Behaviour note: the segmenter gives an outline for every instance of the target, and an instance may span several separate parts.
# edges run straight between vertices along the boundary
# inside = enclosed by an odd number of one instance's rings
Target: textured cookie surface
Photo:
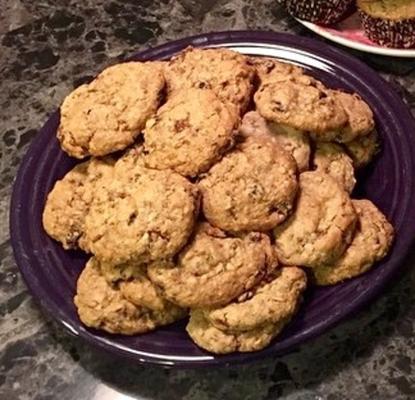
[[[126,169],[123,176],[119,173],[96,193],[85,221],[85,234],[81,242],[82,248],[94,254],[101,260],[115,264],[120,264],[128,262],[145,263],[154,260],[172,257],[183,247],[191,233],[198,210],[198,192],[194,185],[178,174],[168,170],[162,171],[148,169],[137,163],[135,168]]]
[[[278,258],[283,264],[313,267],[332,262],[339,258],[351,241],[355,226],[356,218],[356,213],[347,192],[337,184],[335,180],[326,174],[314,171],[312,172],[305,172],[300,175],[300,188],[295,212],[289,219],[274,229],[274,234]]]
[[[78,314],[82,322],[89,327],[97,329],[101,329],[111,333],[116,333],[129,335],[143,333],[154,329],[158,326],[169,324],[181,318],[185,315],[184,311],[178,307],[172,306],[161,311],[152,311],[144,307],[136,306],[125,298],[118,289],[108,283],[101,273],[99,263],[95,258],[91,258],[82,272],[78,279],[77,286],[77,291],[74,301],[77,308]]]
[[[252,330],[240,332],[226,332],[219,329],[210,323],[201,311],[197,310],[191,312],[191,316],[186,329],[188,333],[195,343],[202,348],[213,353],[220,354],[232,353],[237,351],[242,352],[250,352],[259,350],[269,345],[273,338],[277,336],[284,326],[286,321],[275,324],[269,324]]]
[[[277,82],[270,82],[260,86],[254,97],[255,102],[258,112],[266,119],[280,124],[284,124],[296,129],[307,131],[312,131],[317,135],[324,135],[324,140],[330,140],[331,136],[336,137],[336,133],[331,131],[345,126],[348,120],[346,113],[343,108],[331,93],[323,87],[321,83],[312,78],[305,75],[292,76],[290,80],[285,80]]]
[[[314,166],[317,171],[328,174],[349,193],[351,193],[356,183],[356,180],[354,174],[353,161],[346,153],[341,146],[333,143],[319,142],[316,145],[313,161]]]
[[[344,128],[340,132],[337,140],[341,142],[350,142],[358,137],[367,135],[373,130],[375,126],[373,114],[367,103],[357,94],[351,94],[340,91],[332,91],[332,92],[337,100],[346,112],[348,118],[348,122]]]
[[[251,111],[244,115],[240,128],[240,132],[245,136],[265,136],[284,148],[287,152],[291,154],[296,161],[298,170],[301,172],[309,170],[310,152],[311,154],[309,137],[301,131],[288,127],[288,126],[271,122],[267,122],[257,111]]]
[[[373,158],[379,150],[379,145],[377,131],[373,131],[367,135],[359,137],[347,143],[344,143],[347,152],[353,160],[354,166],[356,169],[362,168],[368,164]]]
[[[201,180],[199,185],[203,196],[203,210],[205,216],[211,224],[224,230],[232,232],[249,231],[265,231],[271,229],[284,220],[291,211],[297,187],[296,168],[294,160],[283,148],[264,138],[251,136],[247,138],[210,169],[205,178]]]
[[[232,146],[239,117],[226,106],[211,90],[190,89],[180,93],[172,98],[158,110],[156,117],[147,122],[144,134],[145,140],[146,163],[150,168],[163,169],[170,168],[181,174],[193,177],[206,170],[221,157],[224,152]]]
[[[327,285],[334,284],[359,275],[367,271],[376,262],[383,258],[388,252],[393,240],[394,232],[393,227],[382,213],[373,203],[368,200],[353,200],[353,204],[356,210],[358,217],[356,232],[350,245],[346,250],[342,257],[333,264],[320,266],[313,269],[313,274],[318,285]]]
[[[114,160],[107,158],[105,159],[94,159],[77,165],[60,180],[56,182],[53,189],[48,195],[42,217],[44,228],[49,235],[56,240],[62,243],[63,247],[67,249],[78,247],[78,242],[84,232],[84,222],[95,192],[96,188],[99,188],[101,182],[112,175]]]
[[[203,224],[193,239],[179,255],[176,263],[165,263],[155,262],[148,267],[148,274],[151,280],[162,289],[163,295],[171,301],[183,307],[203,307],[226,304],[256,284],[275,265],[269,265],[270,243],[269,239],[265,234],[253,233],[249,234],[242,238],[228,237],[221,231]]]
[[[302,68],[289,63],[282,62],[272,58],[264,57],[250,57],[249,62],[255,69],[258,79],[261,85],[269,82],[285,80],[286,79],[293,75],[300,75],[304,73],[304,71]]]
[[[165,69],[165,73],[169,94],[169,98],[175,96],[177,92],[191,88],[212,89],[225,104],[229,103],[235,106],[238,111],[243,112],[246,108],[250,100],[253,86],[254,69],[248,63],[246,57],[239,53],[226,49],[206,49],[188,48],[170,61]]]
[[[152,63],[129,62],[109,67],[101,73],[89,84],[84,84],[73,91],[64,101],[61,107],[61,119],[58,131],[58,137],[62,147],[68,154],[77,158],[82,158],[89,155],[102,156],[125,148],[132,143],[144,127],[146,120],[154,114],[159,104],[161,91],[164,87],[164,78],[160,66]]]
[[[289,320],[296,313],[301,298],[302,293],[306,287],[306,274],[300,268],[294,267],[283,267],[277,269],[270,278],[262,283],[245,299],[235,301],[221,308],[203,310],[205,316],[216,328],[226,331],[245,331],[257,328],[267,324],[274,324]]]

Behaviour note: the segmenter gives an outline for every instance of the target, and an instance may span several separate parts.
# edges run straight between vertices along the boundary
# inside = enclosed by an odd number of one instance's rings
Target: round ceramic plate
[[[368,38],[366,36],[359,19],[358,13],[354,13],[343,21],[333,26],[328,27],[319,25],[298,19],[296,20],[312,31],[321,36],[327,39],[345,46],[351,48],[361,51],[380,55],[397,57],[414,58],[415,56],[415,49],[404,49],[383,47],[373,42]]]
[[[15,257],[22,274],[33,295],[45,310],[73,334],[100,348],[137,361],[164,365],[193,367],[250,361],[269,355],[278,355],[294,350],[297,346],[329,329],[341,320],[350,316],[380,294],[386,285],[399,270],[415,235],[415,215],[415,148],[414,123],[407,108],[391,87],[372,70],[349,55],[314,40],[283,34],[259,32],[224,32],[191,37],[137,53],[132,60],[166,59],[188,46],[223,46],[251,55],[273,57],[302,66],[329,86],[357,92],[368,102],[374,111],[383,149],[371,166],[362,173],[355,196],[369,198],[386,214],[396,228],[396,239],[389,257],[365,275],[334,287],[309,289],[299,313],[281,335],[267,348],[259,352],[218,356],[202,351],[191,341],[184,330],[186,320],[147,334],[129,337],[108,334],[87,328],[80,323],[73,302],[76,280],[87,259],[87,255],[74,251],[65,251],[59,244],[48,237],[42,227],[41,217],[47,194],[56,182],[77,163],[60,149],[56,136],[59,120],[59,111],[54,113],[35,137],[22,162],[14,186],[11,208],[11,234]]]

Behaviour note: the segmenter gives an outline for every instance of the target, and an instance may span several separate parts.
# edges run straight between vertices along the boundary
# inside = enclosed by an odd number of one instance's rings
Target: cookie
[[[185,329],[194,342],[200,347],[210,352],[218,354],[225,354],[235,352],[253,352],[264,348],[269,345],[273,338],[277,336],[285,325],[287,321],[282,321],[276,324],[269,324],[249,331],[239,332],[226,332],[219,329],[210,323],[201,311],[197,310],[191,312],[191,316],[188,324]]]
[[[211,224],[228,232],[259,231],[268,231],[286,219],[292,209],[297,187],[296,167],[294,159],[281,147],[268,140],[253,136],[246,139],[230,152],[219,162],[213,166],[199,184],[203,198],[202,204],[204,215]]]
[[[85,219],[85,233],[80,244],[83,249],[97,256],[100,260],[113,264],[120,264],[130,262],[145,264],[150,261],[172,257],[184,246],[193,230],[194,223],[198,213],[199,199],[197,188],[180,175],[170,170],[159,171],[146,168],[139,163],[133,168],[123,170],[123,175],[118,173],[118,162],[114,178],[96,192],[88,213]]]
[[[100,263],[100,269],[102,274],[109,284],[113,285],[117,285],[120,291],[125,298],[137,306],[143,306],[156,311],[163,310],[169,303],[159,294],[157,289],[148,278],[146,265],[131,263],[126,263],[118,265],[109,264],[101,261]]]
[[[169,300],[183,307],[204,307],[217,306],[226,304],[256,284],[265,275],[275,268],[275,264],[270,264],[269,255],[272,251],[269,239],[266,235],[258,233],[251,233],[243,237],[228,237],[221,231],[202,223],[193,239],[179,254],[176,262],[155,262],[148,266],[148,275],[152,282],[161,288],[163,296]]]
[[[42,217],[43,226],[48,235],[61,243],[65,249],[72,249],[78,247],[78,243],[84,232],[84,221],[93,197],[96,187],[99,187],[100,182],[107,177],[112,175],[114,160],[107,158],[101,159],[92,159],[88,161],[77,165],[60,180],[56,182],[52,190],[48,195]]]
[[[300,75],[304,73],[304,70],[296,65],[280,61],[273,58],[265,57],[249,57],[248,63],[254,67],[256,74],[261,85],[269,82],[276,81],[280,81],[285,79],[293,75]]]
[[[91,83],[82,85],[67,96],[61,107],[61,117],[57,136],[63,150],[73,157],[83,158],[89,155],[100,156],[124,149],[131,144],[144,128],[146,122],[157,110],[165,83],[161,68],[157,64],[137,62],[129,62],[109,67],[99,74]]]
[[[251,111],[244,115],[240,128],[241,134],[247,137],[252,136],[264,136],[269,138],[279,145],[283,147],[286,151],[292,155],[296,162],[298,171],[303,172],[309,169],[310,156],[311,152],[309,138],[304,132],[291,128],[286,125],[278,124],[271,122],[267,122],[257,111]]]
[[[330,140],[335,138],[337,134],[334,130],[339,129],[346,125],[348,118],[346,112],[336,99],[334,95],[329,91],[318,81],[305,75],[299,75],[287,80],[267,83],[260,86],[254,97],[257,110],[265,119],[303,131],[313,131],[315,136],[324,135],[324,140]]]
[[[141,277],[146,270],[146,266],[142,264],[131,262],[120,264],[114,264],[100,260],[99,260],[101,273],[110,284],[115,284],[121,281],[127,281],[135,278],[136,277]]]
[[[262,283],[250,293],[247,299],[237,300],[221,308],[202,310],[206,318],[217,328],[221,330],[235,332],[251,330],[269,324],[276,324],[281,322],[290,320],[297,310],[307,283],[306,274],[300,268],[294,267],[283,267],[277,269],[274,273],[272,277]]]
[[[347,192],[330,176],[321,172],[313,171],[300,174],[299,189],[299,195],[297,200],[296,209],[292,216],[274,229],[275,244],[278,258],[284,265],[298,265],[310,267],[315,267],[333,262],[341,256],[351,241],[357,217],[354,208]]]
[[[331,285],[362,274],[371,268],[374,263],[385,257],[389,250],[393,240],[394,234],[394,229],[383,214],[373,203],[368,200],[353,200],[353,204],[356,210],[358,217],[357,228],[352,242],[340,259],[332,264],[322,265],[315,268],[312,271],[315,281],[319,285]]]
[[[145,140],[144,146],[146,154],[145,161],[148,167],[159,169],[171,169],[183,175],[193,177],[210,168],[233,144],[237,126],[240,118],[233,112],[210,90],[188,89],[171,98],[158,111],[156,117],[147,122],[144,134]]]
[[[237,52],[223,48],[209,49],[190,48],[185,50],[173,58],[165,69],[165,75],[168,88],[169,98],[173,97],[180,91],[186,91],[191,88],[208,89],[213,90],[220,99],[226,104],[231,104],[235,107],[237,111],[242,113],[247,107],[250,101],[253,88],[254,69],[249,65],[245,56]]]
[[[159,311],[153,311],[147,308],[135,305],[126,299],[118,289],[107,282],[100,271],[99,262],[93,257],[87,262],[86,266],[78,278],[77,287],[77,291],[74,300],[80,320],[89,327],[106,331],[110,333],[130,335],[147,332],[155,329],[156,327],[168,324],[182,318],[186,313],[178,307],[171,305],[167,308]]]
[[[353,161],[347,154],[341,146],[333,143],[321,142],[317,142],[313,160],[313,164],[315,170],[329,175],[337,181],[348,193],[352,192],[356,182],[354,174]]]
[[[337,141],[342,142],[349,142],[359,137],[369,134],[375,127],[373,113],[368,104],[357,94],[351,94],[337,90],[332,92],[337,100],[346,112],[348,118],[348,122],[344,128],[340,132],[339,136],[337,137]]]
[[[379,147],[378,136],[376,131],[372,131],[369,135],[361,136],[350,142],[344,144],[347,152],[352,159],[355,168],[358,169],[362,168],[368,164],[374,157],[379,151]]]

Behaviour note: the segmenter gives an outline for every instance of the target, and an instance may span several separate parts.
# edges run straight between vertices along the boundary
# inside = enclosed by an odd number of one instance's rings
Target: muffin
[[[410,48],[415,46],[415,2],[411,0],[357,0],[359,12],[366,35],[374,42],[383,46],[397,48]]]
[[[345,18],[354,7],[354,0],[286,0],[285,4],[289,13],[293,16],[297,18],[319,24],[326,25],[334,24]]]

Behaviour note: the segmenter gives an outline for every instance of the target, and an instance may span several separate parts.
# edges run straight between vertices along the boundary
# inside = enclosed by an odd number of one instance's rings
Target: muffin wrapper
[[[369,39],[378,44],[383,46],[395,48],[411,48],[415,46],[415,19],[389,20],[371,16],[359,9],[359,12],[364,30]]]
[[[323,25],[327,25],[334,24],[340,21],[350,14],[355,8],[353,0],[286,0],[286,6],[289,13],[293,16],[304,20]]]

